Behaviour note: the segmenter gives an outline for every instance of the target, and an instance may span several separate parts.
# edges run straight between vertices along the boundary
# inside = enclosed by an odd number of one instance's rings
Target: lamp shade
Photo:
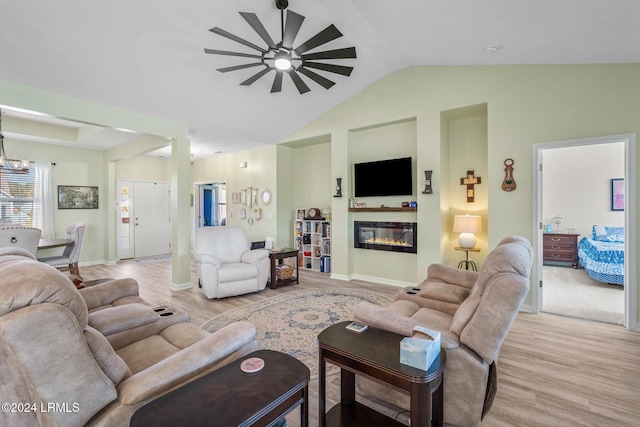
[[[453,231],[459,233],[477,233],[482,230],[481,223],[481,217],[477,215],[455,215],[454,220]]]
[[[474,247],[476,243],[476,239],[473,233],[481,232],[481,217],[476,215],[455,215],[454,220],[453,231],[460,233],[458,240],[459,247],[469,249]]]

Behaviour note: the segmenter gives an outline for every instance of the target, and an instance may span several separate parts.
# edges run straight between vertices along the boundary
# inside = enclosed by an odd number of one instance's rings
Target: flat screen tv
[[[355,197],[390,196],[408,196],[413,194],[413,187],[412,162],[411,157],[401,158],[354,164],[354,191]]]

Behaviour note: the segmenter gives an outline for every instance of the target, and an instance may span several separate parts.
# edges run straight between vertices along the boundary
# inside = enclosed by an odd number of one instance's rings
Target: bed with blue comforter
[[[578,247],[578,252],[579,262],[593,279],[606,283],[620,285],[624,285],[624,227],[615,227],[601,226],[593,225],[592,237],[585,237],[580,240]]]

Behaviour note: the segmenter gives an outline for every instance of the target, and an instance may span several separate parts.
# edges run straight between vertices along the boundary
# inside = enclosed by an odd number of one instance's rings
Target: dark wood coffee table
[[[270,350],[259,350],[177,389],[147,404],[136,411],[131,420],[130,427],[165,426],[218,426],[222,427],[239,426],[270,426],[300,405],[300,425],[304,427],[308,426],[308,385],[310,377],[309,369],[300,361],[286,354]],[[261,371],[254,373],[245,373],[240,370],[240,364],[245,360],[252,357],[258,357],[264,360],[265,366]]]
[[[373,426],[402,426],[402,424],[355,401],[355,373],[361,374],[410,395],[411,426],[443,426],[443,373],[447,356],[443,350],[426,372],[400,363],[400,342],[404,336],[372,327],[359,334],[346,329],[348,321],[335,324],[318,334],[319,348],[319,427],[330,426],[368,427]],[[341,368],[341,402],[325,413],[326,369],[326,361],[333,363]]]

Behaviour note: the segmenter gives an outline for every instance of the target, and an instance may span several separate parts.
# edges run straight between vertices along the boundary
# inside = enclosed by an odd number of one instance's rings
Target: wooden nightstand
[[[547,233],[543,234],[543,264],[549,261],[570,263],[574,270],[578,265],[578,238],[579,234]]]

